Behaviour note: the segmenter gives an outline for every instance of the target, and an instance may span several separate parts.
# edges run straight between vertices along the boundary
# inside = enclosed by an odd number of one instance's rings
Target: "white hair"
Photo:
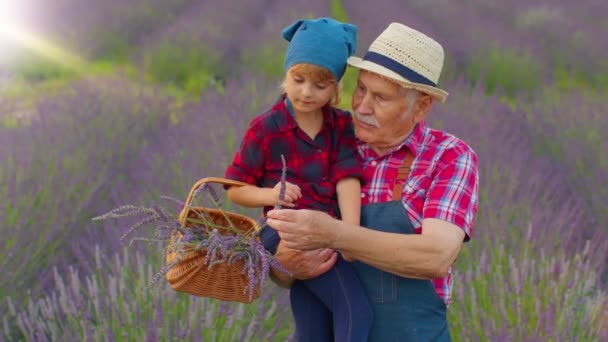
[[[423,96],[423,92],[420,91],[416,89],[405,87],[402,86],[401,91],[401,93],[404,97],[406,101],[406,111],[402,114],[405,116],[410,116],[413,112],[416,101]]]
[[[406,97],[408,107],[412,107],[413,104],[424,94],[423,92],[405,85],[404,84],[380,74],[365,70],[365,71],[376,75],[383,79],[400,86],[400,90],[402,95]]]
[[[410,110],[413,105],[423,94],[422,92],[416,89],[412,88],[402,87],[401,90],[403,95],[405,96],[407,105]]]

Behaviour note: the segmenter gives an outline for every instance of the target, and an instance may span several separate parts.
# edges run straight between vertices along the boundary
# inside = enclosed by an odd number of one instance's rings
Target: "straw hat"
[[[354,67],[370,71],[395,81],[404,87],[416,89],[432,96],[442,102],[446,100],[448,93],[437,86],[443,65],[444,55],[442,46],[433,39],[418,31],[399,23],[391,23],[372,43],[363,58],[355,57],[349,57],[348,64]]]

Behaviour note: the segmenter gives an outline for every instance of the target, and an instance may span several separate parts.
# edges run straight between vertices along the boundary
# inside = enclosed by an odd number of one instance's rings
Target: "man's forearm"
[[[444,276],[455,259],[461,246],[445,239],[452,239],[435,235],[429,236],[417,234],[402,234],[381,232],[340,222],[333,228],[338,230],[338,237],[329,247],[353,256],[357,260],[390,273],[405,277],[423,279],[429,279]]]

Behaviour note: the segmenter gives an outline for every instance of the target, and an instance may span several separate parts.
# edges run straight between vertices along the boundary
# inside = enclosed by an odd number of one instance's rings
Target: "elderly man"
[[[279,231],[282,241],[276,256],[283,265],[292,271],[296,279],[310,278],[327,271],[336,260],[336,250],[353,262],[373,307],[374,321],[370,341],[450,341],[445,307],[451,302],[453,266],[463,242],[469,241],[478,205],[478,175],[476,154],[466,143],[449,134],[429,127],[424,121],[436,100],[444,102],[448,94],[436,86],[443,64],[443,50],[440,44],[422,33],[399,23],[391,23],[372,44],[363,58],[351,57],[348,62],[359,70],[357,85],[351,98],[356,135],[359,140],[358,151],[364,167],[364,183],[361,194],[362,206],[361,226],[351,225],[318,211],[282,209],[268,212],[268,224]],[[289,286],[292,280],[275,273],[273,279],[281,285]]]

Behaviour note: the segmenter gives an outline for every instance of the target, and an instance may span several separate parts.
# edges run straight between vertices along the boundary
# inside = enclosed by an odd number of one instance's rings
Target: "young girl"
[[[264,208],[264,215],[277,204],[291,208],[304,208],[321,210],[354,224],[360,224],[360,180],[362,169],[356,155],[353,124],[350,113],[331,107],[339,102],[339,82],[346,70],[346,59],[356,52],[357,27],[328,18],[320,18],[315,20],[299,20],[283,30],[282,35],[289,43],[286,52],[284,67],[286,74],[282,87],[283,94],[270,110],[254,119],[246,132],[240,147],[226,171],[225,178],[242,181],[252,185],[228,188],[228,196],[232,201],[243,206]],[[350,264],[340,257],[330,271],[314,279],[294,282],[289,293],[299,341],[367,341],[373,315],[364,290]],[[261,231],[261,238],[266,248],[274,254],[280,239],[277,232],[268,226]],[[287,166],[287,180],[284,200],[279,202],[281,173],[283,167],[281,155],[285,158]]]

